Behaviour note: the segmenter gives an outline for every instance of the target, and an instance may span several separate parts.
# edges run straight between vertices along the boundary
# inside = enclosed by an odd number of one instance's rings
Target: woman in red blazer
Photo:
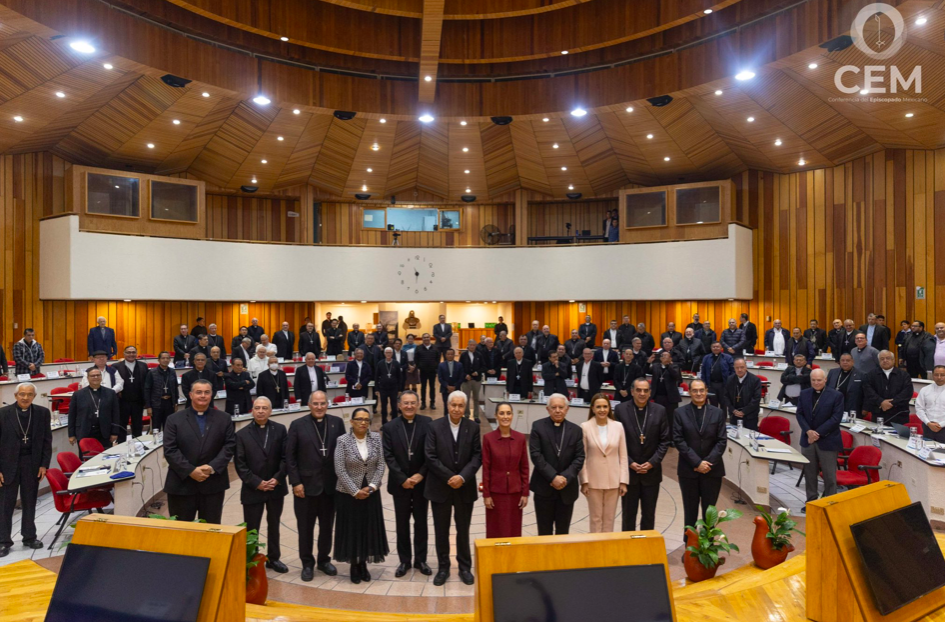
[[[514,417],[512,406],[507,403],[500,403],[495,411],[499,429],[482,436],[482,489],[486,510],[486,538],[520,537],[522,533],[522,515],[528,501],[529,464],[527,436],[510,428]]]

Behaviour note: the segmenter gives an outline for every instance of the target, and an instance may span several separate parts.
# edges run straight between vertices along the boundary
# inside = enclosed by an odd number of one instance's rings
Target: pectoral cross
[[[327,454],[327,448],[323,446],[323,447],[319,449],[323,456],[326,456]]]
[[[645,440],[645,436],[642,432],[639,437],[641,446],[643,443],[644,445]]]
[[[408,461],[412,459],[413,454],[412,449],[408,448]]]

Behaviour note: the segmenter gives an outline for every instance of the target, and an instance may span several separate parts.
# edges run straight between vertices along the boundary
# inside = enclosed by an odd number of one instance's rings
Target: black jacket
[[[804,331],[803,336],[809,341],[813,343],[818,352],[826,352],[828,345],[827,334],[822,328],[812,329],[809,328]]]
[[[582,428],[576,424],[566,420],[562,422],[563,429],[560,442],[560,455],[556,449],[555,426],[550,417],[545,417],[534,422],[529,437],[529,453],[534,466],[529,486],[532,493],[541,497],[552,497],[558,494],[563,503],[573,503],[577,500],[580,486],[579,475],[585,462],[585,454]],[[559,491],[553,488],[550,482],[559,474],[568,480],[566,487]]]
[[[365,333],[359,330],[360,331],[352,331],[347,334],[346,338],[346,342],[348,346],[348,350],[352,351],[365,342]]]
[[[207,367],[211,372],[213,376],[213,387],[215,392],[220,391],[225,389],[225,383],[224,379],[226,374],[229,370],[229,367],[225,359],[221,355],[220,359],[215,360],[211,358],[207,360]]]
[[[327,446],[325,456],[321,453],[322,446],[312,415],[302,416],[291,423],[288,433],[286,447],[286,465],[290,486],[303,485],[306,496],[316,496],[322,494],[334,495],[337,479],[334,467],[334,456],[337,439],[345,433],[344,421],[339,417],[326,414],[323,433]]]
[[[672,353],[675,362],[678,360],[682,371],[690,371],[695,374],[698,373],[700,363],[707,352],[704,347],[702,341],[694,337],[691,341],[684,337],[674,348]]]
[[[523,359],[531,360],[537,362],[537,352],[531,346],[527,346],[523,347],[518,345],[516,345],[508,352],[505,358],[507,364],[515,358],[514,355],[515,348],[522,347],[523,351]]]
[[[496,339],[494,343],[495,349],[499,351],[501,357],[504,361],[513,356],[515,344],[511,339],[507,338],[503,342],[503,340]]]
[[[123,381],[123,389],[120,395],[120,401],[125,403],[144,404],[146,400],[145,387],[146,382],[149,371],[147,364],[141,361],[135,361],[133,375],[128,369],[123,360],[112,364],[111,366]],[[134,379],[133,383],[131,380],[132,376]]]
[[[317,360],[321,355],[321,336],[318,332],[313,330],[311,333],[304,331],[299,334],[298,347],[299,356],[304,359],[305,355],[310,352],[314,353]]]
[[[245,354],[240,344],[238,344],[232,351],[230,356],[230,360],[231,364],[234,359],[239,359],[243,360],[244,366],[244,370],[248,365],[248,361],[255,356],[255,352],[250,348]]]
[[[283,358],[285,360],[289,360],[293,357],[295,342],[295,335],[292,331],[288,331],[288,337],[282,330],[278,330],[272,338],[272,342],[277,348],[277,357]]]
[[[458,440],[454,441],[450,426],[450,418],[445,416],[430,423],[425,440],[424,450],[426,455],[427,476],[424,491],[425,498],[434,502],[442,503],[453,499],[469,503],[475,502],[478,498],[476,475],[482,463],[481,441],[479,424],[465,417],[460,422]],[[459,489],[454,489],[446,483],[453,475],[460,475],[465,481]]]
[[[478,351],[474,357],[469,354],[468,350],[464,350],[459,356],[457,360],[462,364],[464,371],[464,381],[466,380],[465,376],[468,375],[472,381],[482,381],[485,374],[486,362],[484,355]]]
[[[723,458],[727,443],[727,433],[725,416],[722,410],[706,402],[702,428],[697,426],[694,406],[690,403],[676,409],[673,418],[673,437],[674,445],[679,453],[677,469],[677,475],[682,478],[715,477],[722,477],[726,474]],[[712,464],[710,471],[703,475],[694,470],[704,460]]]
[[[549,333],[547,336],[543,334],[540,335],[537,341],[538,347],[538,355],[541,362],[547,361],[549,353],[556,351],[560,342],[557,336]]]
[[[598,327],[593,323],[587,323],[585,322],[579,326],[578,332],[579,338],[590,345],[589,347],[593,347],[598,333]]]
[[[270,370],[260,373],[256,380],[257,386],[256,385],[257,396],[264,396],[270,399],[273,410],[284,408],[289,400],[289,392],[287,374],[281,368],[274,376]]]
[[[238,334],[231,339],[231,346],[230,350],[234,353],[240,349],[243,338],[248,338],[252,340],[252,338],[248,333],[245,337],[242,335]],[[252,354],[252,349],[250,349],[250,354]]]
[[[185,359],[185,354],[189,354],[190,352],[196,344],[196,342],[193,336],[188,334],[186,337],[179,334],[173,338],[173,348],[174,352],[173,359],[174,363]]]
[[[520,366],[514,358],[507,363],[506,375],[507,391],[510,395],[515,394],[519,395],[525,398],[529,392],[533,391],[533,371],[534,361],[523,357]]]
[[[641,350],[646,353],[647,358],[656,347],[654,337],[649,333],[645,331],[643,332],[639,332],[634,336],[641,339]]]
[[[615,399],[622,402],[632,399],[632,384],[637,378],[646,377],[642,368],[634,359],[629,365],[623,362],[619,363],[614,371],[613,378],[613,382],[615,389]],[[619,393],[623,390],[627,392],[626,397]]]
[[[498,348],[494,347],[490,351],[488,348],[483,351],[483,362],[482,373],[483,377],[489,377],[498,378],[500,375],[500,370],[505,366],[505,362]],[[493,373],[489,373],[491,369]]]
[[[660,337],[660,344],[662,344],[663,340],[667,338],[671,338],[674,348],[679,342],[683,336],[680,332],[676,331],[667,331],[662,333]]]
[[[617,332],[618,338],[618,344],[612,344],[618,351],[622,352],[624,349],[632,347],[632,339],[637,336],[635,326],[632,324],[622,324],[618,326]]]
[[[589,389],[586,392],[581,386],[585,362],[583,358],[576,364],[576,386],[579,396],[587,401],[592,397],[599,392],[604,380],[603,369],[599,361],[593,360],[589,363],[590,367],[588,374],[588,385]]]
[[[310,396],[316,390],[327,391],[328,377],[324,370],[316,364],[314,367],[316,376],[317,386],[313,387],[307,365],[303,365],[296,368],[294,379],[294,391],[296,399],[300,403],[303,410],[307,407]]]
[[[586,341],[579,339],[568,339],[564,344],[567,356],[571,359],[579,359],[583,356],[583,351],[586,347]]]
[[[545,383],[544,388],[545,395],[550,395],[556,393],[568,396],[568,388],[565,381],[571,378],[571,366],[569,362],[565,361],[560,361],[557,365],[548,360],[542,365],[541,374]]]
[[[793,336],[786,340],[784,352],[785,361],[789,366],[793,364],[794,357],[798,354],[804,355],[809,365],[813,363],[816,355],[816,347],[813,343],[802,336],[800,340],[795,341]]]
[[[702,342],[704,351],[707,354],[711,352],[711,344],[718,340],[718,337],[715,331],[711,329],[707,331],[704,328],[696,333],[696,337]]]
[[[259,343],[262,335],[267,334],[262,326],[257,325],[255,326],[251,325],[247,327],[247,336],[253,340],[253,344],[255,345]]]
[[[414,349],[414,360],[417,367],[420,372],[435,373],[440,359],[440,353],[433,344],[428,348],[421,343]]]
[[[753,354],[758,341],[758,333],[757,328],[754,323],[748,321],[741,324],[738,326],[744,331],[744,348],[748,353]]]
[[[881,416],[888,422],[891,417],[901,413],[906,413],[906,420],[910,411],[909,404],[914,391],[911,377],[903,368],[893,367],[887,382],[885,372],[880,368],[874,369],[867,375],[863,384],[864,399],[863,410],[872,413],[874,418]],[[879,404],[886,399],[891,399],[893,406],[889,411],[882,411]]]
[[[158,367],[150,369],[145,381],[145,404],[146,408],[159,408],[163,405],[171,404],[176,408],[178,397],[178,378],[175,370],[171,366],[164,370],[159,366]],[[168,399],[164,399],[166,395]]]
[[[186,401],[186,407],[190,407],[191,403],[190,396],[191,386],[198,380],[208,380],[213,386],[214,394],[216,390],[217,377],[209,366],[205,366],[203,370],[199,371],[195,369],[191,369],[184,373],[180,378],[180,384],[181,392]]]
[[[225,408],[228,413],[234,413],[233,406],[238,406],[241,415],[251,412],[252,408],[252,397],[250,394],[250,390],[255,387],[255,382],[252,378],[250,372],[244,371],[238,375],[231,371],[226,374],[224,380],[224,384],[226,392],[226,404]]]
[[[681,381],[681,374],[677,365],[673,364],[667,367],[656,361],[650,365],[648,371],[652,376],[652,396],[656,398],[659,385],[662,384],[662,390],[666,400],[671,404],[678,404],[682,399],[678,391]]]
[[[196,355],[201,353],[205,355],[206,359],[209,360],[210,358],[210,345],[205,346],[201,346],[195,343],[191,349],[189,353],[190,355],[188,364],[193,365]]]
[[[225,341],[223,337],[219,334],[215,335],[210,335],[208,332],[207,336],[208,340],[208,347],[212,349],[214,347],[220,347],[220,352],[221,358],[225,358],[227,355],[227,349],[225,345]]]
[[[615,419],[622,424],[624,428],[629,462],[642,465],[648,462],[654,467],[645,474],[641,475],[630,469],[630,484],[641,484],[646,486],[657,485],[662,481],[662,470],[661,463],[671,443],[671,426],[665,408],[661,405],[654,402],[648,402],[643,431],[645,439],[643,443],[639,442],[640,433],[639,422],[636,416],[635,404],[631,399],[620,403],[615,410]]]
[[[874,326],[873,339],[869,345],[880,351],[889,349],[890,336],[890,331],[888,327],[879,325],[878,324]],[[867,323],[859,327],[859,331],[866,335],[869,327]]]
[[[389,364],[384,356],[373,366],[374,372],[375,391],[391,394],[399,391],[402,383],[403,370],[393,357]]]
[[[195,412],[191,407],[168,416],[165,426],[163,448],[168,467],[164,488],[167,494],[189,495],[219,493],[229,488],[228,466],[234,454],[236,443],[234,426],[226,413],[210,406],[205,415],[206,421],[204,436],[200,434]],[[201,483],[189,477],[195,468],[207,464],[215,472]]]
[[[240,500],[242,504],[262,503],[271,497],[287,495],[285,454],[287,435],[286,426],[271,420],[267,423],[268,433],[264,432],[260,435],[255,422],[251,422],[236,433],[236,452],[234,460],[236,471],[242,482]],[[257,489],[260,483],[275,478],[279,483],[273,491],[261,491]]]
[[[7,482],[15,481],[19,466],[19,453],[22,442],[22,433],[17,420],[19,408],[18,404],[14,403],[0,408],[0,471]],[[31,472],[34,477],[38,476],[40,467],[49,468],[52,451],[51,414],[47,408],[32,404],[32,420],[27,431],[32,440],[31,463]]]
[[[750,372],[746,372],[745,378],[742,382],[743,387],[739,387],[739,382],[736,374],[732,374],[725,383],[720,400],[720,405],[733,424],[739,419],[733,415],[731,411],[738,410],[743,413],[742,422],[747,429],[757,430],[760,410],[762,387],[760,379]]]
[[[416,415],[412,424],[407,424],[405,417],[398,417],[382,426],[382,442],[384,455],[388,470],[388,480],[387,489],[390,494],[395,495],[409,494],[408,489],[403,489],[403,483],[410,477],[418,473],[425,478],[414,488],[422,494],[425,486],[428,472],[425,449],[426,438],[433,420],[428,416]]]
[[[91,387],[85,387],[75,392],[69,404],[68,425],[68,433],[70,438],[80,439],[90,437],[95,418],[96,402],[98,405],[98,422],[101,438],[107,438],[117,434],[125,428],[120,423],[120,411],[118,395],[111,389],[103,386],[98,390],[94,400]]]
[[[833,368],[828,373],[826,383],[827,388],[835,390],[841,393],[844,397],[844,410],[848,412],[852,411],[858,413],[862,412],[864,399],[864,386],[865,376],[855,369],[851,369],[850,373],[842,380],[840,385],[842,369],[838,368]]]
[[[803,367],[800,374],[797,373],[797,369],[793,364],[782,372],[781,379],[782,386],[777,399],[780,401],[784,399],[786,395],[786,386],[794,384],[799,384],[802,391],[811,387],[810,380],[811,367]]]

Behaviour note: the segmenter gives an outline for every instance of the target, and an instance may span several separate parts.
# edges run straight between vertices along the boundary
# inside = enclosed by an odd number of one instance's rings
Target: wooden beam
[[[441,41],[445,0],[424,0],[423,14],[421,32],[421,45],[419,69],[419,103],[424,104],[429,104],[433,102],[436,94],[436,83]]]

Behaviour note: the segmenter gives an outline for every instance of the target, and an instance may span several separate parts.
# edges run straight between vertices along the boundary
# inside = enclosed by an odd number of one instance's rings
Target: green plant
[[[779,508],[779,513],[775,519],[763,510],[760,505],[756,505],[756,508],[767,523],[769,531],[765,536],[771,540],[772,549],[780,551],[791,542],[792,531],[806,537],[806,534],[796,528],[796,522],[791,520],[785,508]]]
[[[247,530],[246,537],[246,542],[247,564],[246,562],[247,580],[249,577],[249,570],[259,564],[260,562],[253,559],[259,550],[267,545],[260,542],[258,530],[253,529],[251,530]],[[246,523],[245,522],[238,525],[238,526],[245,527]]]
[[[721,552],[739,551],[738,546],[729,542],[727,537],[718,526],[722,523],[740,518],[743,513],[734,509],[720,511],[714,506],[709,506],[705,512],[705,520],[699,519],[694,526],[686,526],[698,535],[697,546],[688,546],[686,550],[690,552],[705,568],[711,569],[718,565]]]

